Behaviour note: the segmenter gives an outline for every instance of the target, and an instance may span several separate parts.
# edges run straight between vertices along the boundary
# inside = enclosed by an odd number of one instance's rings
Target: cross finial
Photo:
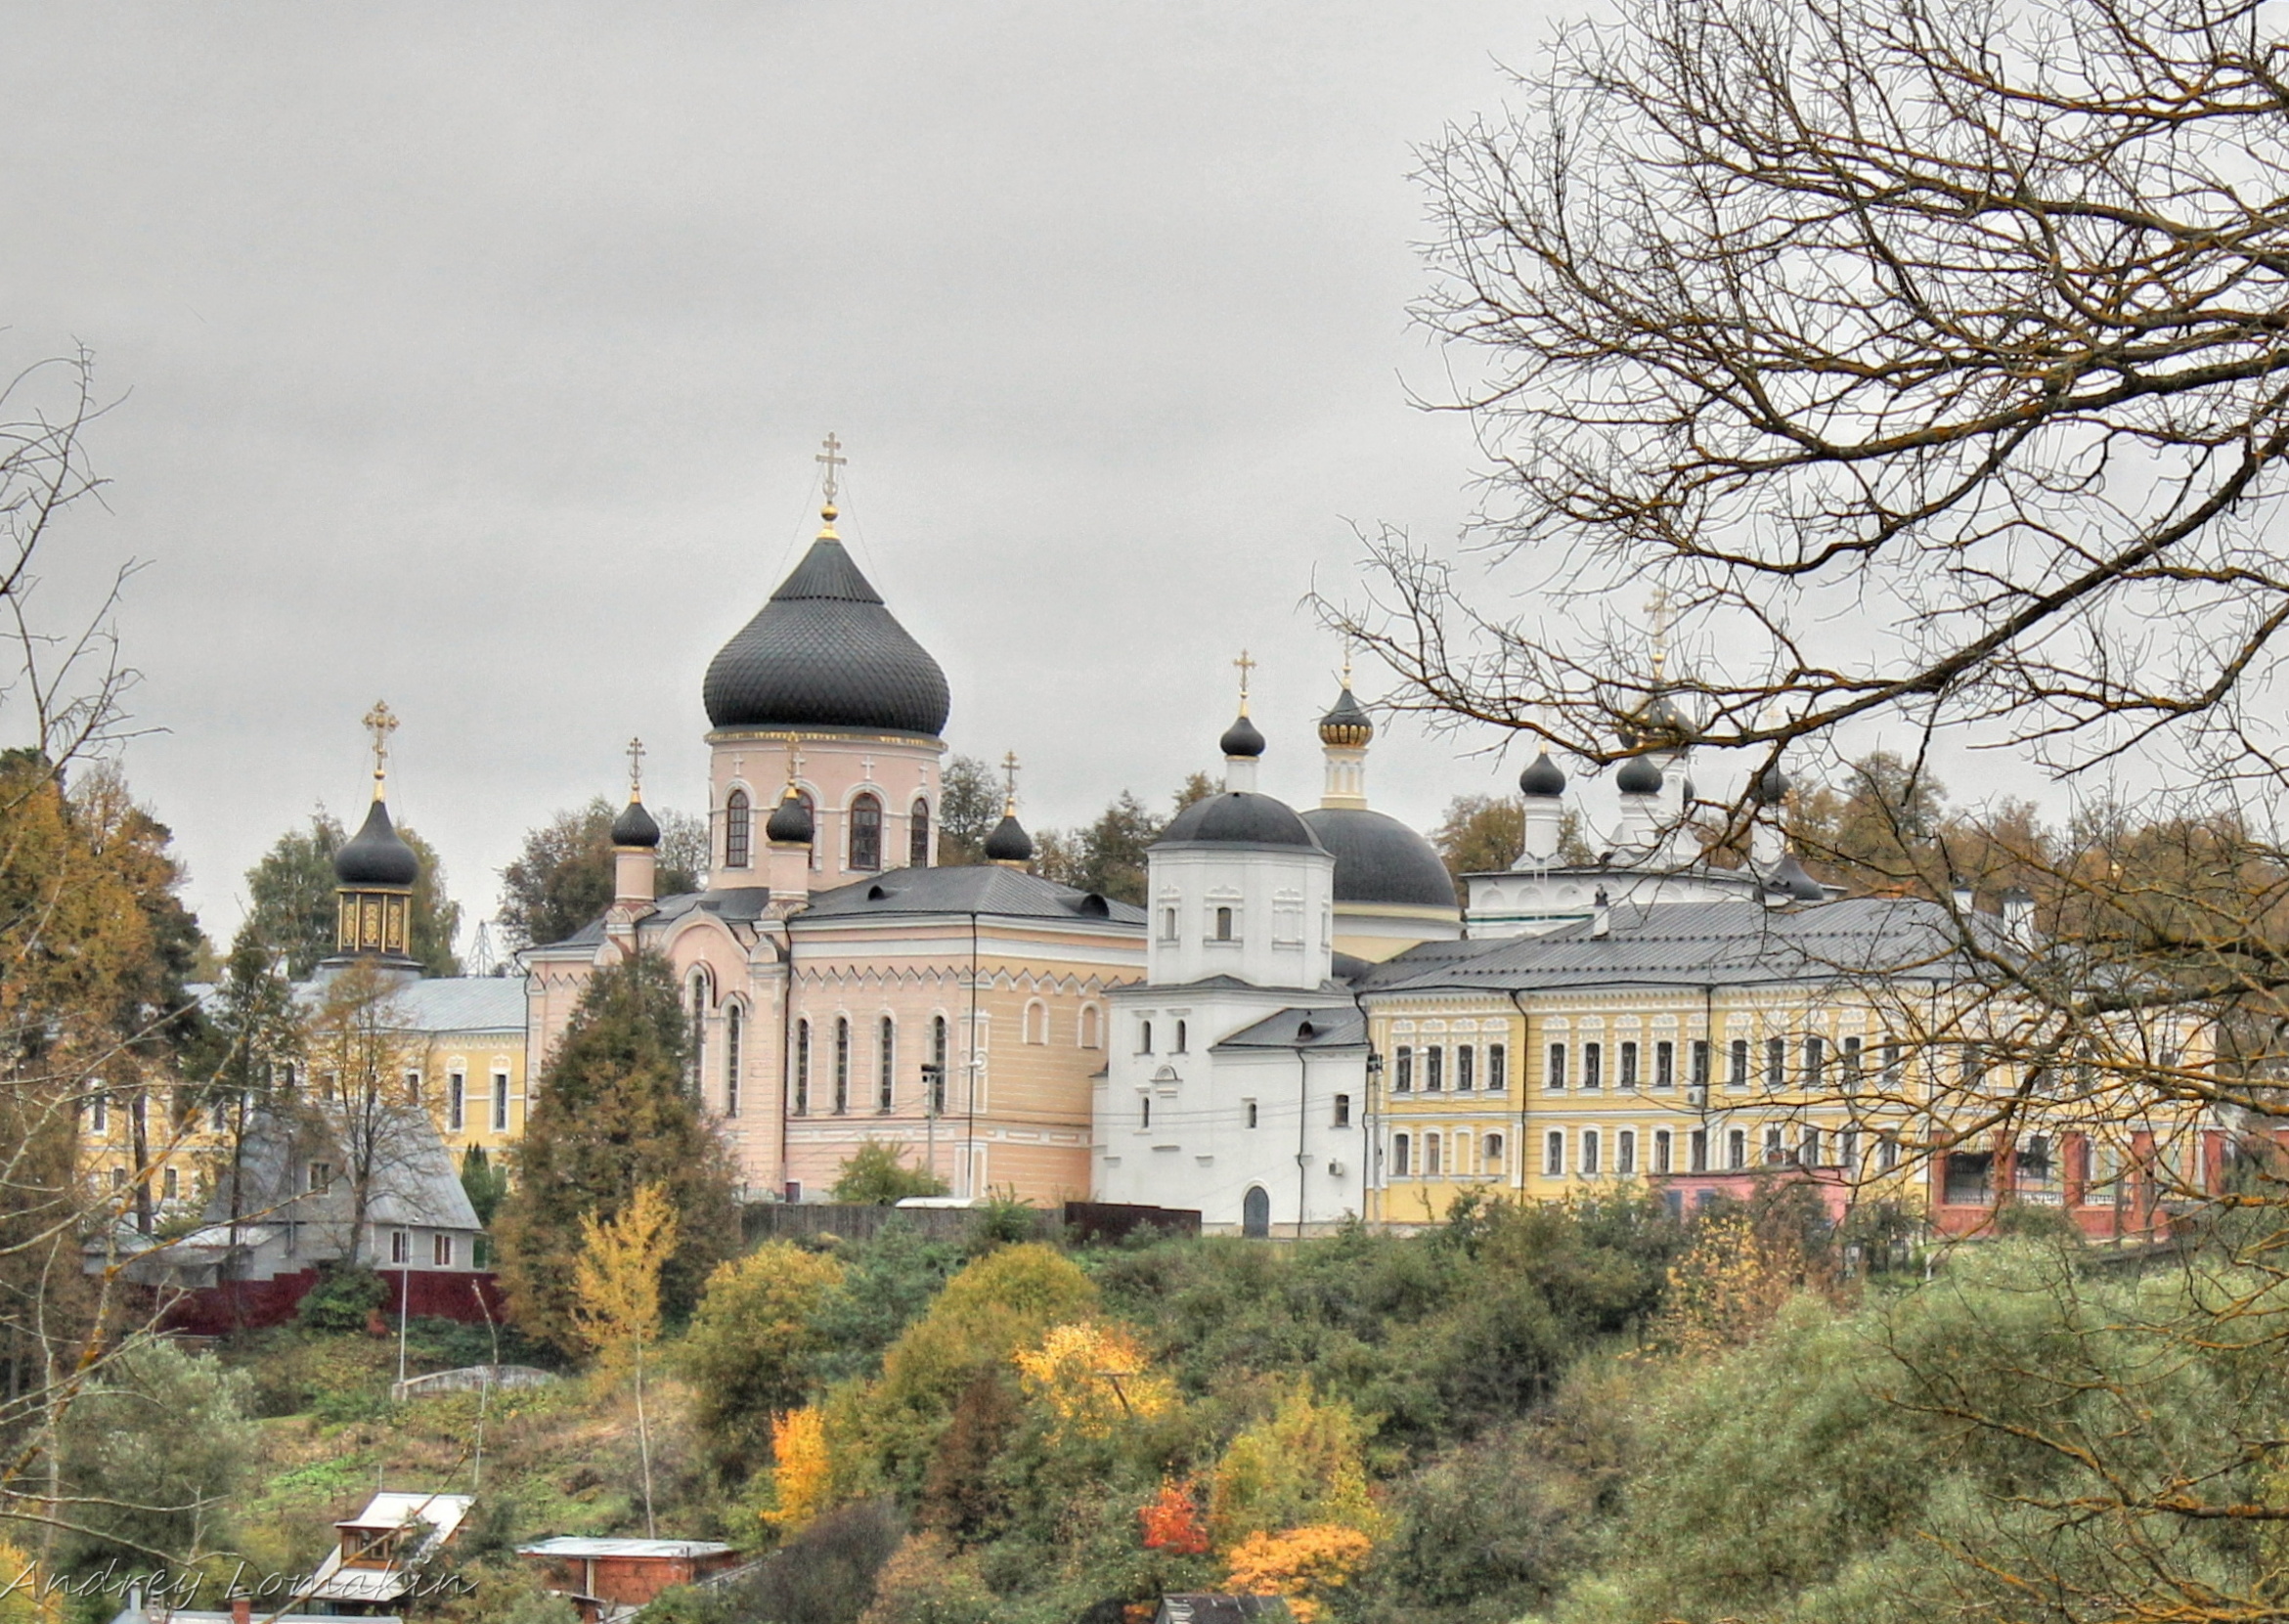
[[[1239,714],[1244,717],[1249,713],[1250,684],[1251,673],[1258,663],[1253,660],[1244,648],[1239,657],[1233,662],[1240,674],[1240,695]]]
[[[1006,753],[1002,763],[1005,779],[1005,815],[1015,814],[1015,784],[1020,766],[1019,760],[1012,751]]]
[[[639,737],[632,737],[626,751],[630,764],[631,801],[641,802],[641,763],[646,751]]]
[[[385,701],[378,700],[362,721],[373,740],[374,790],[375,801],[382,800],[389,736],[399,725],[399,721],[390,711]]]
[[[1665,586],[1656,586],[1646,605],[1651,624],[1653,674],[1657,680],[1664,674],[1671,623],[1671,601]]]
[[[814,457],[814,461],[823,466],[822,485],[822,515],[830,527],[839,513],[836,505],[839,492],[838,469],[847,464],[848,459],[841,456],[841,443],[834,432],[830,431],[824,438],[822,452]]]
[[[1353,658],[1352,640],[1346,636],[1343,641],[1342,686],[1347,692],[1351,685]]]
[[[804,759],[799,749],[790,745],[787,761],[787,790],[789,794],[796,793]]]

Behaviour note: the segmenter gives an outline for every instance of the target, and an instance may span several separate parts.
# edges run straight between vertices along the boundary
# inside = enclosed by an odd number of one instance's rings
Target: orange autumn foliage
[[[772,1419],[771,1429],[774,1463],[771,1481],[773,1505],[760,1514],[762,1520],[787,1534],[799,1530],[828,1507],[831,1497],[831,1460],[822,1412],[817,1407],[804,1407]]]
[[[1206,1555],[1210,1548],[1209,1536],[1190,1487],[1171,1479],[1164,1479],[1158,1498],[1138,1511],[1145,1547],[1184,1556]]]
[[[1233,1594],[1276,1595],[1285,1598],[1297,1624],[1314,1624],[1323,1611],[1327,1596],[1347,1584],[1369,1555],[1373,1544],[1365,1532],[1340,1524],[1319,1524],[1250,1536],[1230,1553],[1226,1589]]]

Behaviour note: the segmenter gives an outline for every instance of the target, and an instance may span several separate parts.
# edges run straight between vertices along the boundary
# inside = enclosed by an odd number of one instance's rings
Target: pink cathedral
[[[1039,1203],[1089,1195],[1092,1077],[1104,1069],[1108,992],[1142,976],[1146,933],[1142,910],[1026,873],[1033,847],[1010,810],[988,842],[986,865],[937,867],[934,844],[949,693],[942,668],[897,621],[837,538],[831,485],[824,525],[807,555],[709,666],[701,695],[709,719],[711,859],[706,891],[655,897],[656,827],[637,788],[614,827],[616,900],[607,914],[568,940],[527,948],[529,1076],[538,1078],[592,972],[641,949],[663,954],[681,982],[693,1041],[692,1087],[732,1150],[750,1198],[821,1199],[844,1162],[869,1139],[895,1143],[964,1198],[1007,1191]]]

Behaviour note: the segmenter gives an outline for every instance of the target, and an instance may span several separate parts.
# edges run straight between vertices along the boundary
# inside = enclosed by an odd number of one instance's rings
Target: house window
[[[449,1131],[461,1132],[465,1127],[465,1078],[462,1073],[456,1071],[448,1073],[447,1085],[447,1119]]]
[[[1728,1044],[1729,1071],[1727,1087],[1737,1089],[1746,1089],[1749,1084],[1750,1068],[1749,1055],[1749,1042],[1745,1039],[1734,1039]]]
[[[1486,1086],[1489,1091],[1501,1092],[1507,1090],[1507,1045],[1500,1043],[1494,1043],[1487,1046]]]
[[[1334,1096],[1332,1126],[1341,1129],[1350,1127],[1351,1104],[1351,1096],[1340,1093]]]
[[[1666,1129],[1656,1129],[1653,1134],[1651,1172],[1658,1174],[1668,1174],[1673,1170],[1672,1160],[1672,1132]]]
[[[1398,1093],[1410,1093],[1413,1088],[1413,1074],[1414,1052],[1411,1046],[1401,1045],[1395,1049],[1394,1091]]]
[[[1152,1121],[1152,1102],[1149,1095],[1140,1096],[1140,1129],[1150,1129]]]
[[[1689,1171],[1695,1173],[1705,1173],[1709,1166],[1708,1157],[1709,1143],[1708,1132],[1704,1129],[1695,1129],[1688,1134]]]
[[[1258,1127],[1258,1105],[1255,1099],[1244,1100],[1245,1126],[1250,1129]]]
[[[1816,1035],[1803,1039],[1801,1075],[1803,1087],[1809,1092],[1818,1090],[1825,1086],[1826,1044],[1823,1038]]]
[[[735,1002],[728,1006],[726,1015],[726,1050],[724,1096],[724,1114],[726,1119],[735,1119],[739,1114],[741,1101],[744,1024],[743,1007]]]
[[[408,1233],[403,1230],[392,1230],[390,1237],[390,1262],[395,1265],[407,1265],[410,1261],[410,1242]]]
[[[918,799],[912,804],[909,814],[909,866],[918,867],[929,866],[932,854],[930,842],[931,835],[930,811],[926,801]]]
[[[834,1031],[833,1078],[833,1114],[839,1115],[847,1114],[849,1107],[851,1045],[851,1030],[847,1018],[837,1017]]]
[[[1816,1126],[1808,1126],[1803,1129],[1799,1154],[1800,1164],[1806,1167],[1816,1167],[1823,1164],[1822,1154],[1824,1148],[1822,1131]]]
[[[1503,1134],[1490,1132],[1484,1135],[1481,1142],[1481,1160],[1483,1172],[1490,1176],[1499,1176],[1503,1171],[1503,1163],[1505,1148]]]
[[[1431,1045],[1424,1050],[1424,1087],[1426,1092],[1437,1092],[1443,1089],[1443,1075],[1445,1051],[1442,1045]]]
[[[689,981],[689,1021],[687,1069],[687,1085],[694,1100],[702,1097],[705,1067],[706,1013],[712,990],[706,970],[695,970]]]
[[[1838,1131],[1836,1142],[1836,1162],[1845,1171],[1848,1176],[1856,1178],[1859,1172],[1859,1131],[1854,1128],[1845,1128]]]
[[[1228,906],[1217,906],[1214,910],[1214,940],[1221,943],[1235,942],[1234,908]]]
[[[1897,1169],[1900,1157],[1900,1146],[1898,1140],[1890,1134],[1885,1134],[1879,1140],[1877,1150],[1877,1162],[1879,1172],[1890,1173]]]
[[[422,1075],[418,1069],[409,1069],[404,1074],[405,1095],[409,1102],[418,1104],[421,1101],[422,1085]]]
[[[1027,1004],[1024,1013],[1023,1039],[1026,1043],[1034,1045],[1045,1044],[1048,1039],[1048,1012],[1045,1004],[1037,999]]]
[[[882,866],[882,809],[880,801],[871,794],[859,794],[851,805],[849,814],[850,868],[863,872],[878,871]]]
[[[1101,1046],[1101,1013],[1094,1004],[1083,1006],[1078,1026],[1078,1044],[1083,1049],[1095,1049]]]
[[[1944,1168],[1943,1201],[1951,1205],[1984,1205],[1991,1200],[1991,1173],[1993,1158],[1990,1154],[1957,1152],[1947,1156]]]
[[[1578,1171],[1585,1176],[1597,1176],[1601,1171],[1601,1135],[1596,1129],[1584,1129],[1581,1138]]]
[[[1175,1024],[1175,1036],[1173,1052],[1180,1054],[1187,1052],[1188,1044],[1188,1023],[1179,1019]]]
[[[1550,1177],[1563,1176],[1564,1169],[1564,1134],[1563,1130],[1550,1130],[1545,1136],[1544,1174]]]
[[[1707,1040],[1695,1040],[1692,1045],[1690,1081],[1692,1086],[1705,1093],[1711,1079],[1711,1046]]]
[[[733,788],[726,799],[725,812],[725,863],[728,868],[747,868],[751,863],[752,809],[749,797],[744,789]]]
[[[1563,1042],[1548,1044],[1546,1059],[1545,1087],[1553,1091],[1561,1091],[1565,1088],[1567,1080],[1567,1046]]]
[[[214,1101],[210,1109],[210,1127],[213,1132],[220,1133],[228,1131],[230,1124],[230,1106],[227,1100],[219,1099]]]
[[[90,1095],[87,1102],[89,1131],[96,1135],[109,1134],[109,1116],[108,1095],[98,1090]]]
[[[1783,1164],[1786,1159],[1783,1128],[1777,1125],[1769,1125],[1764,1129],[1763,1146],[1763,1163],[1770,1167]]]
[[[126,1171],[123,1166],[115,1164],[110,1168],[110,1187],[115,1191],[124,1189],[126,1182]]]
[[[1469,1045],[1461,1045],[1455,1050],[1456,1091],[1472,1091],[1475,1086],[1475,1048]]]
[[[1582,1087],[1585,1091],[1602,1089],[1603,1080],[1603,1043],[1590,1042],[1582,1045]]]
[[[1625,1041],[1619,1044],[1619,1069],[1618,1087],[1623,1090],[1636,1090],[1640,1080],[1640,1045],[1635,1041]]]
[[[1139,1022],[1138,1053],[1153,1053],[1153,1023],[1148,1019]]]
[[[883,1016],[879,1024],[878,1080],[877,1108],[880,1113],[890,1113],[894,1107],[896,1037],[896,1026],[893,1017]]]
[[[1616,1137],[1614,1169],[1617,1175],[1630,1176],[1636,1173],[1637,1135],[1634,1130],[1620,1130]]]
[[[451,1236],[443,1234],[433,1236],[432,1259],[434,1267],[449,1268],[454,1265],[454,1241]]]
[[[1162,941],[1173,943],[1178,940],[1179,931],[1178,920],[1178,910],[1174,907],[1165,907],[1162,911],[1161,937]]]
[[[1442,1171],[1441,1159],[1442,1145],[1440,1136],[1435,1133],[1426,1133],[1423,1137],[1423,1169],[1425,1176],[1438,1176]]]
[[[932,1021],[930,1097],[929,1110],[932,1115],[943,1115],[946,1108],[949,1028],[945,1016],[935,1016]]]
[[[1840,1086],[1846,1095],[1854,1094],[1860,1085],[1863,1051],[1863,1038],[1857,1035],[1843,1037],[1839,1046]]]
[[[2055,1171],[2052,1141],[2047,1136],[2032,1136],[2022,1142],[2015,1159],[2014,1181],[2022,1191],[2045,1192],[2052,1189]]]
[[[509,1103],[510,1077],[508,1073],[495,1070],[491,1075],[492,1095],[491,1100],[492,1129],[497,1133],[507,1133],[509,1126]]]
[[[1653,1086],[1657,1089],[1671,1089],[1675,1083],[1675,1045],[1673,1041],[1664,1040],[1654,1043],[1654,1068]]]
[[[792,1114],[798,1116],[807,1115],[810,1101],[809,1075],[812,1041],[811,1024],[807,1019],[797,1022],[792,1084]]]
[[[1786,1042],[1785,1037],[1771,1037],[1766,1042],[1766,1086],[1769,1091],[1780,1092],[1785,1085]]]
[[[1726,1169],[1732,1171],[1746,1170],[1746,1137],[1745,1130],[1736,1128],[1728,1131],[1726,1139]]]
[[[162,1171],[162,1199],[172,1201],[178,1198],[180,1193],[180,1185],[179,1170],[174,1165],[168,1165]]]
[[[1897,1087],[1902,1078],[1902,1050],[1899,1042],[1886,1039],[1879,1047],[1879,1063],[1884,1084],[1888,1087]]]
[[[1392,1147],[1392,1169],[1395,1176],[1411,1176],[1410,1157],[1411,1145],[1409,1134],[1401,1133],[1393,1136]]]

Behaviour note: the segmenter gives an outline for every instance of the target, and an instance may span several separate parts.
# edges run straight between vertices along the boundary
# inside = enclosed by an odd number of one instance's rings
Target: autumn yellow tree
[[[773,1457],[771,1475],[771,1505],[760,1513],[761,1520],[783,1535],[800,1530],[830,1505],[832,1498],[832,1460],[822,1412],[816,1406],[806,1406],[773,1418],[770,1428]]]
[[[575,1264],[573,1324],[579,1337],[596,1353],[598,1381],[612,1384],[627,1376],[634,1380],[647,1536],[654,1533],[652,1478],[644,1380],[644,1349],[658,1339],[661,1324],[660,1274],[677,1244],[678,1217],[661,1185],[645,1183],[615,1217],[601,1223],[592,1214],[582,1218],[583,1250]]]
[[[1048,1406],[1059,1434],[1102,1439],[1125,1423],[1152,1419],[1169,1412],[1177,1400],[1174,1385],[1166,1376],[1151,1372],[1135,1336],[1123,1327],[1097,1321],[1083,1321],[1051,1327],[1036,1347],[1019,1350],[1012,1356],[1028,1391]]]
[[[1691,1247],[1669,1267],[1663,1311],[1651,1329],[1651,1344],[1667,1352],[1686,1355],[1708,1353],[1745,1344],[1769,1327],[1791,1296],[1811,1283],[1810,1267],[1800,1242],[1783,1224],[1758,1223],[1746,1207],[1710,1212],[1696,1222]]]
[[[1382,1517],[1369,1497],[1363,1448],[1371,1426],[1341,1399],[1317,1400],[1307,1381],[1293,1387],[1272,1416],[1241,1432],[1229,1443],[1211,1479],[1209,1507],[1210,1535],[1218,1551],[1232,1552],[1251,1535],[1321,1524],[1339,1524],[1358,1529],[1371,1540],[1382,1532]]]
[[[1372,1542],[1362,1530],[1343,1524],[1316,1524],[1279,1532],[1252,1534],[1230,1553],[1226,1590],[1239,1595],[1275,1595],[1285,1598],[1297,1624],[1314,1624],[1324,1610],[1328,1596],[1350,1582],[1372,1551]]]

